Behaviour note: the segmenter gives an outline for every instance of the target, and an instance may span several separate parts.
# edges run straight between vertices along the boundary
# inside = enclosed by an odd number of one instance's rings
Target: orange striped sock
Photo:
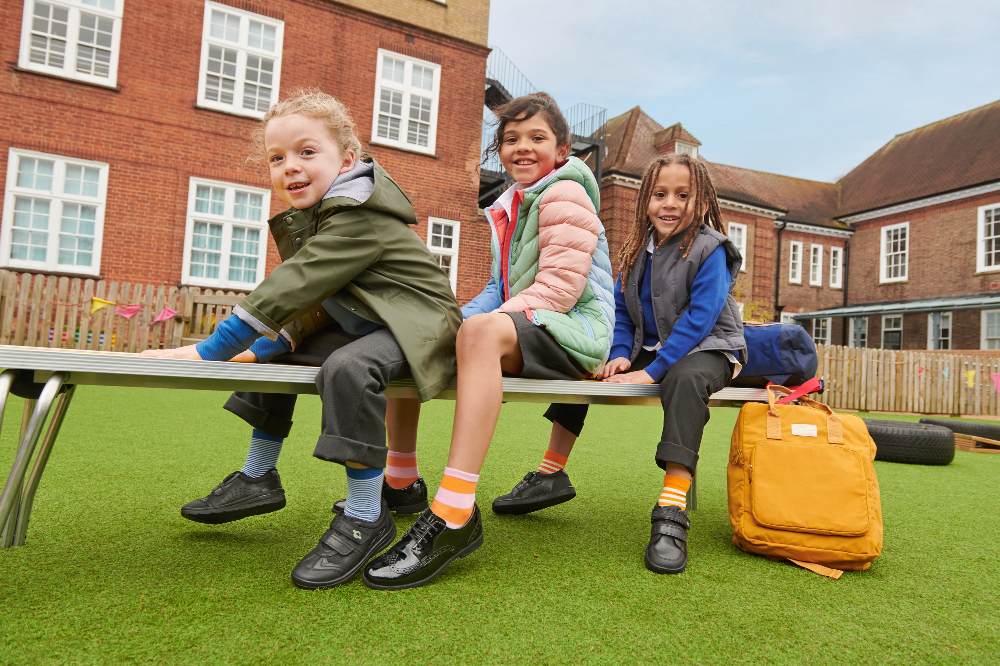
[[[479,479],[479,475],[466,472],[446,466],[442,480],[431,506],[431,510],[434,514],[443,519],[449,528],[456,529],[463,527],[470,519],[474,511],[476,487]]]
[[[537,471],[543,474],[551,474],[563,469],[568,461],[568,455],[564,455],[553,451],[550,449],[546,451]]]
[[[394,489],[400,489],[408,487],[419,478],[416,452],[396,452],[389,450],[387,458],[387,464],[385,470],[385,479],[387,484]]]
[[[691,485],[691,479],[690,479],[668,473],[664,476],[663,487],[658,502],[658,506],[676,506],[683,510],[686,510],[686,499],[687,493]]]

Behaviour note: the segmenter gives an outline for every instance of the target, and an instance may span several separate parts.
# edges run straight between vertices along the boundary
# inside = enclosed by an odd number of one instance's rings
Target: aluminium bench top
[[[130,353],[0,345],[0,369],[33,371],[33,380],[40,383],[55,373],[64,374],[68,384],[160,388],[223,390],[241,390],[277,393],[316,393],[315,378],[318,371],[316,367],[275,364],[250,364],[226,362],[191,361],[145,357]],[[536,380],[504,377],[503,382],[504,400],[515,402],[548,402],[610,404],[659,404],[659,387],[654,385],[612,384],[593,381]],[[737,405],[747,401],[767,401],[766,391],[762,389],[728,387],[712,395],[712,405]],[[416,398],[413,381],[402,380],[389,385],[386,394],[390,397]],[[450,386],[437,397],[443,399],[455,399],[455,388]]]

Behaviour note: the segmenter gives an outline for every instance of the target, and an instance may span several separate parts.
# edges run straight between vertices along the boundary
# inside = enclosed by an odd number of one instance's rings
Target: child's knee
[[[460,326],[456,343],[456,350],[460,355],[470,353],[481,353],[492,350],[501,350],[512,338],[516,342],[516,333],[514,329],[512,320],[506,314],[498,313],[476,316],[466,320]]]

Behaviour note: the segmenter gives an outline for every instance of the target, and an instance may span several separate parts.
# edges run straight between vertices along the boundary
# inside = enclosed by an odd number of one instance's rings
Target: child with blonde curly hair
[[[426,506],[426,489],[407,456],[415,444],[417,401],[387,401],[384,392],[390,380],[412,376],[421,401],[430,399],[450,383],[455,373],[454,342],[461,317],[448,280],[412,228],[417,221],[407,196],[378,163],[363,154],[349,113],[337,99],[316,90],[306,90],[280,102],[268,111],[256,136],[264,154],[275,193],[290,208],[268,221],[282,261],[205,340],[198,344],[152,354],[171,358],[263,362],[275,360],[321,366],[316,382],[322,402],[323,421],[314,456],[346,466],[348,494],[343,507],[313,549],[293,568],[292,579],[297,586],[313,589],[330,587],[350,580],[373,554],[393,541],[395,530],[391,509],[414,513]],[[182,507],[183,517],[214,525],[282,508],[286,499],[275,466],[282,442],[291,428],[296,395],[236,392],[224,406],[254,427],[245,468],[228,475],[211,493]],[[386,425],[391,435],[408,442],[394,442],[403,459],[387,474]]]

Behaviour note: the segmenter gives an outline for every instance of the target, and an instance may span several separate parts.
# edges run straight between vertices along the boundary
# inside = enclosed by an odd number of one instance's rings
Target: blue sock
[[[280,454],[284,438],[275,436],[255,428],[253,431],[246,460],[241,471],[244,475],[256,479],[261,477],[271,469],[275,468]]]
[[[379,518],[381,509],[381,492],[384,476],[384,470],[380,468],[359,468],[346,467],[348,490],[344,515],[365,521],[372,522]]]

